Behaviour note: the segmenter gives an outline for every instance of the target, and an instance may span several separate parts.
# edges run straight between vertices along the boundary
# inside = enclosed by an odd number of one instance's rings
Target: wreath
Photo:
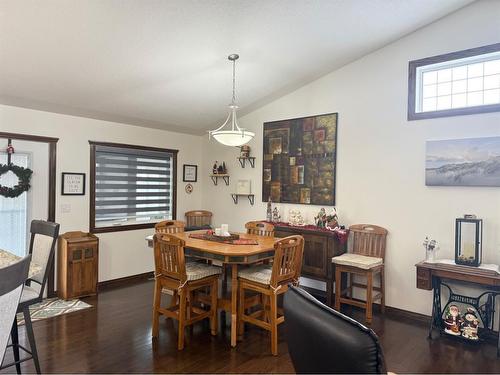
[[[22,167],[11,164],[0,164],[0,175],[1,175],[11,170],[18,178],[18,184],[12,187],[8,187],[0,185],[0,195],[9,198],[15,198],[19,196],[24,192],[30,190],[30,181],[33,171],[27,168]]]

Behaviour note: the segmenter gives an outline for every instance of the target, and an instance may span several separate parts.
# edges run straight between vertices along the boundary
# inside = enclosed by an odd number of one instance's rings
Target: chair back
[[[177,237],[168,234],[156,233],[153,238],[154,244],[155,271],[156,277],[166,277],[183,282],[187,279],[185,263],[184,250],[185,242]]]
[[[199,228],[210,227],[212,218],[212,212],[204,210],[192,210],[194,211],[189,211],[185,213],[186,221],[186,227],[195,228]]]
[[[275,249],[275,254],[272,267],[271,286],[275,287],[285,282],[297,282],[300,276],[304,246],[304,240],[302,236],[298,235],[294,235],[282,239],[275,243],[274,247]]]
[[[274,236],[274,225],[268,223],[257,221],[252,221],[245,224],[245,227],[247,231],[247,234],[251,234],[270,237]]]
[[[165,220],[167,221],[162,221],[156,224],[155,227],[155,232],[158,233],[167,233],[172,234],[184,232],[185,223],[181,221],[173,220]]]
[[[386,373],[384,357],[377,335],[369,328],[321,303],[301,288],[291,286],[285,294],[284,299],[285,333],[291,359],[297,373]]]
[[[49,273],[51,272],[55,253],[55,247],[59,233],[60,225],[56,223],[39,220],[33,220],[31,223],[31,236],[29,252],[31,256],[32,261],[42,267],[41,271],[29,279],[30,281],[34,281],[40,285],[40,297],[43,297],[43,295]]]
[[[375,225],[367,224],[356,224],[350,226],[349,230],[351,234],[351,239],[352,253],[362,255],[381,258],[385,259],[386,239],[388,231],[384,228]]]
[[[31,256],[28,255],[20,261],[11,265],[0,269],[0,365],[5,353],[15,315],[18,307],[24,284],[27,279],[28,275]]]

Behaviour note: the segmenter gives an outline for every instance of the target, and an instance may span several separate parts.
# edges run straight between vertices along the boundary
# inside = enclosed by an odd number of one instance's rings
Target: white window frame
[[[453,116],[492,112],[500,111],[500,103],[496,104],[486,104],[439,110],[427,111],[422,111],[422,102],[423,74],[427,72],[440,70],[446,68],[450,68],[499,59],[500,57],[500,43],[447,54],[417,60],[409,62],[408,99],[408,120],[414,120]]]

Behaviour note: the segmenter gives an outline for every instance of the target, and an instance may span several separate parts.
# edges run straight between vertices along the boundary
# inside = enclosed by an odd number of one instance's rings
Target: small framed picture
[[[183,182],[197,182],[197,165],[190,165],[184,164],[183,167]]]
[[[85,195],[85,173],[68,173],[62,172],[62,188],[61,195]]]

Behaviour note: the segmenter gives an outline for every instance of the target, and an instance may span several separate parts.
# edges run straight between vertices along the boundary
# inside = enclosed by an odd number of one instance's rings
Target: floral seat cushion
[[[272,270],[272,266],[266,265],[258,265],[247,268],[241,269],[238,273],[239,278],[240,278],[267,285],[269,285],[271,280]]]
[[[186,262],[186,267],[187,281],[192,281],[202,279],[211,276],[221,274],[222,272],[221,268],[215,266],[197,262]]]

